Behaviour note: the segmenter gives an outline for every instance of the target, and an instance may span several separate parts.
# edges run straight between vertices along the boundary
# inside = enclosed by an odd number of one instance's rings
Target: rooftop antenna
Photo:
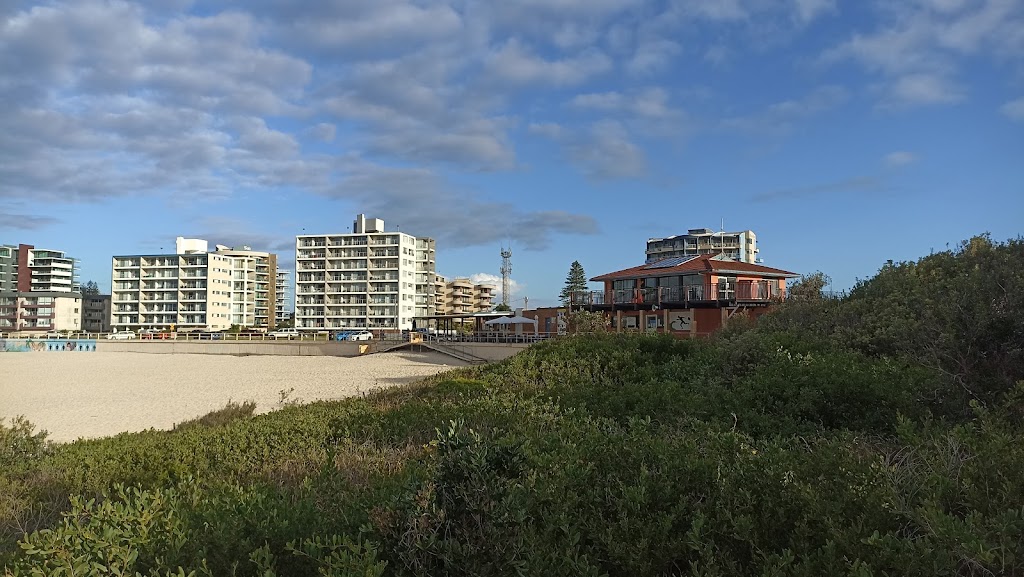
[[[511,258],[512,252],[510,246],[507,250],[503,245],[500,254],[502,258],[502,265],[500,271],[502,275],[502,289],[503,293],[502,300],[502,304],[507,307],[509,306],[510,290],[511,281],[510,277],[512,270]]]

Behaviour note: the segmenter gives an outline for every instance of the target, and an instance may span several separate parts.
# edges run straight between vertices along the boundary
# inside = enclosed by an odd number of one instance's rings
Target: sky
[[[502,245],[512,249],[512,306],[553,306],[574,259],[591,277],[643,263],[646,240],[702,228],[755,231],[763,264],[799,273],[826,272],[838,291],[873,275],[886,260],[912,260],[985,232],[1002,241],[1024,233],[1024,0],[445,0],[191,1],[187,0],[31,2],[0,0],[0,242],[63,250],[81,260],[81,277],[109,291],[112,255],[172,252],[177,235],[279,253],[283,267],[293,267],[296,234],[347,233],[356,214],[385,219],[387,228],[436,239],[438,273],[499,281]]]

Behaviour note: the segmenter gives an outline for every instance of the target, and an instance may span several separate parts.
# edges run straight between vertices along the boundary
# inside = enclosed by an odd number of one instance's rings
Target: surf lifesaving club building
[[[666,332],[682,336],[705,336],[721,328],[736,314],[743,313],[755,318],[767,312],[774,303],[780,302],[786,297],[786,280],[800,276],[791,272],[761,265],[738,261],[720,254],[708,254],[696,256],[674,257],[593,277],[590,281],[603,283],[603,290],[580,291],[572,295],[570,309],[604,313],[613,331],[647,331]],[[559,333],[559,323],[564,330],[564,308],[528,311],[523,314],[537,320],[539,332]]]

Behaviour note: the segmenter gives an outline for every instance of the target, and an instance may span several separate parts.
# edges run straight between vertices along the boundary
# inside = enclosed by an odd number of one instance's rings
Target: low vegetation
[[[450,372],[418,384],[339,402],[293,406],[253,418],[238,405],[211,426],[190,426],[52,446],[22,419],[0,427],[0,563],[7,575],[331,575],[807,575],[1024,575],[1024,374],[1021,363],[1024,346],[1024,244],[978,238],[953,251],[889,266],[842,298],[827,298],[807,278],[803,294],[754,326],[738,323],[713,339],[688,341],[659,336],[588,334],[541,343],[502,363]]]

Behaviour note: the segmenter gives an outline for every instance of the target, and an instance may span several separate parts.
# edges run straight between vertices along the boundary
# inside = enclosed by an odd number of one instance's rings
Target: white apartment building
[[[761,261],[757,258],[758,251],[755,232],[749,230],[734,232],[716,232],[706,228],[688,230],[688,234],[659,238],[648,238],[646,252],[648,264],[671,258],[721,253],[735,260],[754,264]]]
[[[386,231],[384,221],[380,219],[367,219],[362,213],[356,217],[351,233],[296,236],[295,326],[301,330],[365,329],[376,330],[411,330],[414,317],[433,314],[433,282],[435,265],[435,245],[432,239],[415,237],[404,233]]]
[[[226,330],[234,324],[246,327],[273,328],[272,304],[276,299],[276,254],[248,250],[248,246],[237,250],[219,245],[210,253],[206,240],[177,237],[176,254],[114,256],[112,270],[111,327],[114,331],[153,328],[177,330]]]
[[[289,302],[291,273],[286,270],[277,270],[276,282],[275,317],[277,325],[291,321],[292,307],[287,306]]]

